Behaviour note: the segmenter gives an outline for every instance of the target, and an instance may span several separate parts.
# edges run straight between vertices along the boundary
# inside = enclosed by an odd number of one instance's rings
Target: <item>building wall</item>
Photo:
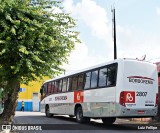
[[[39,94],[41,86],[45,80],[50,79],[48,78],[44,78],[44,80],[40,81],[34,81],[29,83],[29,85],[24,85],[23,83],[20,87],[20,90],[19,95],[18,102],[16,110],[19,111],[20,111],[22,103],[23,100],[24,102],[25,107],[24,105],[24,111],[33,111],[33,93],[38,93],[38,98],[39,102],[38,100],[39,105],[39,109],[38,109],[40,112],[40,92]]]

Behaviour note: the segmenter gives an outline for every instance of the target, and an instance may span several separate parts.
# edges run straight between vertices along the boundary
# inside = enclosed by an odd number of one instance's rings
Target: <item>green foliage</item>
[[[51,76],[58,74],[61,70],[60,67],[63,62],[67,62],[67,58],[69,54],[74,47],[75,42],[81,42],[77,38],[78,33],[72,29],[75,27],[75,20],[70,17],[69,14],[63,12],[61,13],[53,13],[55,7],[59,8],[63,11],[60,1],[52,0],[0,0],[0,62],[0,81],[5,82],[10,80],[15,79],[20,83],[28,83],[28,81],[36,80],[36,77]]]
[[[0,101],[1,101],[3,97],[1,96],[3,96],[1,88],[0,89]]]

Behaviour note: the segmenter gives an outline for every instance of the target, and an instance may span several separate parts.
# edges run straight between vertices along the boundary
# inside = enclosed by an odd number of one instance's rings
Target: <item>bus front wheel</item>
[[[116,119],[115,117],[110,117],[106,118],[102,118],[103,123],[106,125],[110,125],[114,123]]]
[[[50,113],[49,106],[46,106],[45,112],[46,116],[47,117],[52,117],[54,115]]]
[[[82,107],[78,107],[76,110],[76,121],[79,123],[88,123],[90,120],[90,118],[86,117],[83,116],[83,112]]]

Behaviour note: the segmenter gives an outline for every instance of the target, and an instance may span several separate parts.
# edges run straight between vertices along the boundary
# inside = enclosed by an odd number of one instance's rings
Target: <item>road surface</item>
[[[105,132],[113,133],[118,132],[122,133],[126,132],[146,132],[150,133],[155,132],[159,132],[158,130],[154,130],[154,131],[151,129],[147,130],[143,130],[143,126],[144,127],[146,126],[140,125],[144,123],[138,123],[138,126],[137,124],[132,122],[132,124],[131,126],[130,124],[131,122],[128,120],[117,119],[115,123],[111,126],[104,126],[101,120],[92,120],[91,118],[91,122],[88,124],[78,124],[75,119],[76,118],[70,118],[66,115],[58,115],[51,118],[47,118],[44,113],[36,112],[16,112],[16,114],[14,118],[14,123],[17,124],[29,124],[35,126],[35,123],[37,127],[42,125],[42,129],[46,129],[47,128],[48,130],[36,131],[18,131],[21,133],[29,132],[36,133],[78,133],[101,133],[107,133]],[[49,130],[50,129],[50,128],[55,130]],[[136,124],[137,125],[132,125],[134,124]],[[140,129],[141,127],[142,129]]]

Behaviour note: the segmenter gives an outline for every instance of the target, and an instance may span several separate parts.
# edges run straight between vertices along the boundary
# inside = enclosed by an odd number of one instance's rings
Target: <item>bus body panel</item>
[[[119,63],[119,70],[123,70],[119,72],[117,79],[116,96],[116,102],[119,103],[120,97],[120,93],[123,92],[124,92],[125,102],[125,107],[119,104],[117,104],[117,116],[155,116],[157,112],[157,107],[155,107],[156,101],[156,95],[158,92],[158,79],[156,65],[146,62],[138,61],[126,60],[122,63]]]
[[[65,93],[51,95],[43,99],[41,103],[41,112],[45,113],[45,105],[48,104],[50,108],[50,113],[57,114],[64,114],[75,115],[74,112],[74,108],[76,104],[80,104],[82,106],[84,114],[84,116],[91,117],[100,117],[109,116],[114,113],[115,113],[115,87],[107,87],[109,88],[94,89],[90,90],[80,91]],[[83,97],[83,101],[79,102],[80,101],[77,101],[79,95],[81,96],[79,97]],[[81,92],[82,93],[84,94],[81,95]],[[111,95],[106,95],[109,94]],[[78,92],[79,94],[77,94]]]
[[[41,112],[45,113],[45,105],[49,105],[50,109],[50,113],[59,114],[68,114],[73,115],[74,113],[74,99],[73,95],[74,97],[74,92],[69,92],[71,93],[66,93],[54,94],[44,98],[41,103],[41,110],[42,108]]]
[[[132,108],[121,106],[120,104],[116,104],[116,114],[115,116],[119,118],[136,118],[149,117],[153,117],[157,115],[157,107],[147,108],[142,108],[144,107],[140,108]]]
[[[157,70],[155,65],[151,63],[140,61],[134,60],[120,59],[109,63],[118,63],[117,76],[116,86],[100,88],[83,90],[77,90],[73,92],[68,92],[56,94],[53,94],[49,96],[44,98],[41,102],[41,112],[45,112],[46,105],[49,105],[50,109],[50,113],[56,114],[60,114],[75,115],[75,107],[77,104],[82,106],[84,116],[93,118],[112,117],[136,117],[155,116],[157,113],[157,107],[155,107],[156,95],[158,92],[158,81]],[[123,93],[124,101],[125,105],[121,105],[120,101],[121,95]],[[49,82],[53,80],[47,81]]]
[[[115,112],[115,99],[116,101],[115,92],[115,87],[107,87],[105,88],[95,89],[89,90],[85,90],[84,93],[84,99],[83,108],[84,116],[95,117],[110,116],[111,114],[111,113]]]

